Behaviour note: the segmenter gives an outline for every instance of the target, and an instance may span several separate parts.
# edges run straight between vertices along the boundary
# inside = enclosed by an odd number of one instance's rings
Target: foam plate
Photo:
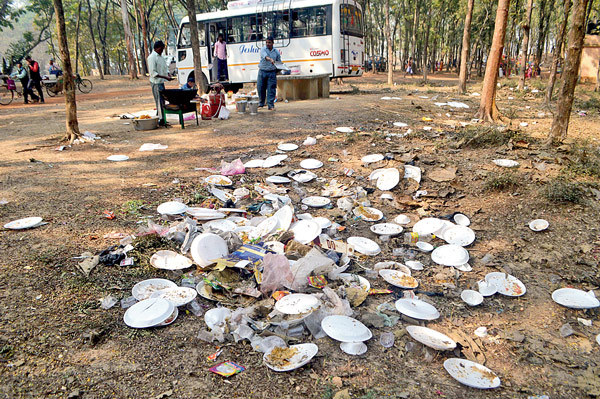
[[[280,143],[277,148],[282,151],[293,151],[297,149],[298,149],[299,146],[297,144],[291,143]]]
[[[324,318],[321,323],[321,327],[326,334],[333,339],[342,342],[361,342],[369,340],[372,336],[371,331],[361,322],[353,318],[340,315],[332,315]]]
[[[106,158],[106,159],[110,161],[118,162],[125,161],[129,159],[129,157],[125,155],[112,155]]]
[[[473,388],[484,389],[492,389],[500,386],[501,382],[498,376],[485,366],[466,359],[452,358],[446,360],[443,365],[447,372],[460,383]]]
[[[128,308],[124,315],[124,321],[129,327],[136,328],[146,328],[156,326],[166,321],[174,312],[175,306],[167,300],[162,298],[153,298],[140,301]]]
[[[148,299],[154,292],[169,288],[177,287],[177,284],[172,281],[166,279],[158,278],[153,279],[149,279],[139,282],[133,286],[132,290],[132,294],[136,300],[141,301]]]
[[[378,162],[384,159],[384,158],[383,154],[370,154],[368,155],[364,156],[360,159],[364,163],[371,163]]]
[[[329,198],[317,196],[311,196],[309,197],[303,198],[301,202],[306,205],[317,208],[323,207],[329,204],[330,204],[331,200]]]
[[[455,349],[457,345],[456,342],[444,334],[432,329],[426,327],[413,325],[405,327],[407,331],[412,338],[424,345],[432,348],[436,350],[440,350],[442,351]]]
[[[9,229],[15,230],[19,230],[31,228],[36,226],[44,220],[40,217],[29,217],[27,218],[19,219],[8,223],[4,225],[4,228]]]
[[[283,176],[270,176],[265,179],[265,180],[270,183],[277,184],[286,184],[291,182],[291,179],[288,178]]]
[[[307,244],[311,242],[320,234],[322,229],[318,223],[313,220],[300,220],[292,226],[290,230],[294,233],[294,239],[302,244]]]
[[[323,162],[320,161],[316,159],[305,159],[300,163],[300,167],[304,169],[317,169],[323,166]]]
[[[190,248],[190,252],[195,262],[201,267],[206,267],[213,263],[214,260],[224,257],[228,254],[228,249],[226,241],[218,235],[211,233],[204,233],[195,237]]]
[[[459,225],[456,225],[444,230],[442,234],[443,239],[449,244],[461,246],[467,246],[473,243],[475,239],[475,234],[473,230],[468,227]]]
[[[370,221],[372,222],[381,220],[383,217],[383,212],[375,208],[369,207],[357,207],[353,209],[354,215],[366,221]]]
[[[589,309],[599,307],[600,303],[598,299],[590,293],[582,290],[571,288],[562,288],[554,291],[552,294],[552,299],[557,303],[563,306],[576,309]]]
[[[172,215],[176,215],[184,213],[187,209],[186,205],[176,201],[171,201],[160,204],[157,208],[157,212],[161,214]]]
[[[225,176],[219,175],[212,175],[205,178],[205,182],[216,186],[220,186],[224,187],[231,186],[233,183],[231,179]]]
[[[374,233],[380,235],[388,235],[392,236],[400,234],[403,230],[402,226],[392,223],[381,223],[373,225],[369,229]]]
[[[265,353],[263,356],[263,361],[268,368],[278,372],[285,372],[297,369],[309,363],[318,352],[318,345],[311,343],[306,343],[289,346],[289,348],[295,350],[294,355],[288,359],[285,359],[285,363],[282,365],[277,362],[279,364],[273,364],[271,360],[271,352]]]
[[[469,254],[467,250],[460,246],[456,245],[444,245],[435,249],[432,253],[431,258],[435,263],[447,266],[459,266],[464,264],[468,262],[469,258]]]
[[[153,267],[161,269],[170,270],[179,270],[187,268],[192,266],[192,261],[186,257],[177,253],[173,251],[167,250],[161,250],[152,255],[149,262]]]
[[[395,302],[395,306],[398,311],[403,314],[407,316],[415,319],[424,320],[433,320],[438,319],[440,315],[437,309],[432,305],[416,298],[401,298]]]
[[[296,293],[285,296],[275,303],[275,309],[283,314],[294,315],[309,313],[311,313],[321,306],[321,301],[313,295]]]
[[[397,270],[383,269],[379,271],[379,275],[388,283],[400,288],[409,289],[413,289],[417,287],[419,283],[416,279],[409,275]]]
[[[348,244],[352,245],[356,251],[362,254],[372,256],[378,255],[381,251],[380,246],[375,242],[367,238],[363,237],[349,237],[347,240]]]

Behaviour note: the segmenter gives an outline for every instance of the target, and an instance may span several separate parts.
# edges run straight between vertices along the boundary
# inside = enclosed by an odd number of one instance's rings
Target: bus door
[[[215,45],[219,35],[222,35],[226,44],[227,42],[227,37],[226,33],[227,29],[226,20],[221,20],[217,21],[211,21],[207,23],[207,38],[209,46],[208,47],[208,54],[209,65],[213,64],[210,70],[210,79],[212,83],[220,80],[229,81],[227,68],[222,72],[222,76],[218,76],[219,72],[217,59],[214,53]]]

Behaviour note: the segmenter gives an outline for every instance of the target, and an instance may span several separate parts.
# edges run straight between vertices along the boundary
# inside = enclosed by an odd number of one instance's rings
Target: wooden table
[[[277,75],[277,80],[278,96],[285,100],[302,100],[322,98],[328,98],[330,89],[330,74],[317,74],[315,75]]]

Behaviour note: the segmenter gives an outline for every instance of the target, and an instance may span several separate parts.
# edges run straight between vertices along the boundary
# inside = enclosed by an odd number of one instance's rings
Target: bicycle
[[[20,97],[21,93],[17,89],[16,82],[6,75],[1,75],[0,79],[2,79],[2,83],[0,83],[0,105],[10,105],[15,97]]]
[[[59,94],[63,91],[64,87],[63,81],[61,77],[61,79],[55,80],[43,79],[42,82],[46,89],[47,94],[51,97],[53,97]],[[78,90],[82,93],[86,94],[91,92],[93,88],[92,82],[88,79],[82,79],[78,72],[74,77],[74,82]]]

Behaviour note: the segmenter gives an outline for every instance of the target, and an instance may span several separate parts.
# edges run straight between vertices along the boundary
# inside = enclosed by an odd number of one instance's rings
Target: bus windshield
[[[363,35],[363,31],[362,14],[359,8],[354,5],[350,4],[341,4],[340,7],[340,20],[341,33],[355,36],[362,37]]]
[[[178,44],[178,48],[190,48],[191,46],[190,23],[186,23],[181,26],[179,35]],[[204,23],[198,21],[198,30],[200,46],[205,46],[205,30]]]

